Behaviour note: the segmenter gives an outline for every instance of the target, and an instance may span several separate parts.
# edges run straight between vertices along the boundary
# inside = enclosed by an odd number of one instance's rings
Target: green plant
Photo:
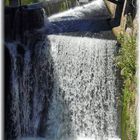
[[[121,72],[121,75],[123,79],[123,84],[122,95],[121,102],[122,100],[121,123],[121,134],[122,140],[136,140],[137,135],[136,126],[136,117],[135,108],[136,88],[136,76],[135,78],[136,70],[136,37],[124,34],[121,34],[118,38],[119,41],[121,45],[121,47],[119,51],[119,53],[116,59],[117,66],[118,66]]]

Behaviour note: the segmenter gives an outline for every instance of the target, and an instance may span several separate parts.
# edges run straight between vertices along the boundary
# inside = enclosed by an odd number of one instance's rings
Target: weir
[[[114,63],[114,59],[118,51],[117,41],[114,39],[109,22],[110,16],[102,0],[95,0],[88,4],[80,6],[62,13],[61,13],[47,17],[41,7],[23,7],[20,11],[8,9],[7,16],[10,16],[12,22],[12,17],[18,17],[17,21],[19,21],[16,25],[20,25],[14,27],[15,20],[11,24],[7,21],[5,29],[6,30],[5,41],[6,64],[9,64],[5,75],[7,75],[5,83],[10,86],[6,91],[5,95],[6,105],[5,103],[6,109],[5,115],[6,119],[6,128],[5,136],[7,140],[89,140],[120,140],[120,111],[119,107],[120,91],[118,71]],[[25,15],[25,20],[20,21],[21,14]],[[10,10],[14,11],[11,18],[11,16]],[[37,20],[36,25],[32,26],[32,24]],[[23,24],[27,20],[31,22]],[[10,30],[10,34],[8,34],[8,30]]]

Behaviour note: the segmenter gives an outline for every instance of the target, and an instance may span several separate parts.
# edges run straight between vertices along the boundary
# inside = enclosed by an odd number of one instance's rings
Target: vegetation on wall
[[[121,140],[136,140],[137,138],[136,113],[137,103],[136,99],[137,101],[137,78],[136,74],[137,60],[137,54],[136,50],[137,44],[137,35],[136,16],[136,0],[129,0],[127,4],[126,13],[127,16],[125,29],[122,29],[122,31],[120,35],[118,36],[118,40],[121,46],[119,53],[116,60],[117,61],[117,65],[121,72],[121,75],[123,79],[122,93],[121,102]]]
[[[137,135],[136,124],[136,36],[131,36],[124,34],[122,35],[120,35],[118,39],[121,44],[121,48],[119,52],[119,54],[117,58],[117,64],[121,71],[121,73],[123,80],[122,99],[122,104],[121,123],[121,132],[122,140],[136,140]]]

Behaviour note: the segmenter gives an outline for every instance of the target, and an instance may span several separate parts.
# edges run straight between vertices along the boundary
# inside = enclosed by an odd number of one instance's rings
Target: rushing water
[[[9,109],[6,115],[7,123],[7,140],[14,140],[120,140],[119,136],[120,126],[118,105],[118,98],[120,97],[119,88],[119,80],[117,76],[117,70],[114,63],[114,60],[117,48],[116,41],[105,36],[109,35],[100,33],[95,34],[91,37],[80,37],[80,33],[76,36],[72,36],[73,33],[65,35],[51,35],[31,33],[27,35],[27,39],[25,43],[18,42],[6,43],[5,45],[9,52],[11,72],[9,80],[9,92],[6,93],[7,99],[7,105]],[[50,17],[48,21],[52,22],[59,21],[65,17],[70,17],[70,12],[73,19],[82,19],[85,17],[90,18],[99,16],[103,12],[104,17],[108,18],[107,14],[102,11],[105,11],[102,0],[98,0],[89,4],[84,7],[79,7],[69,11]],[[94,15],[97,11],[101,11]]]
[[[118,127],[118,108],[117,99],[119,95],[117,84],[117,81],[115,73],[116,69],[114,65],[114,55],[116,47],[115,46],[115,41],[95,39],[93,38],[67,37],[65,36],[55,36],[53,35],[48,37],[51,42],[51,55],[53,59],[54,65],[54,86],[52,94],[52,101],[49,110],[49,116],[47,124],[47,138],[55,140],[76,139],[80,137],[87,137],[99,140],[104,140],[113,137],[117,137]]]
[[[52,69],[52,65],[47,49],[48,49],[47,45],[47,41],[38,38],[38,42],[36,39],[31,41],[27,46],[19,46],[18,43],[10,44],[11,43],[6,44],[9,50],[11,57],[11,97],[12,102],[9,101],[10,109],[11,115],[12,113],[11,119],[14,126],[10,131],[14,131],[10,133],[13,135],[13,132],[15,137],[28,136],[33,136],[42,135],[42,133],[46,130],[44,130],[46,121],[47,117],[47,110],[50,97],[50,94],[52,90],[52,75],[53,71]],[[44,41],[46,42],[45,46],[43,45]]]
[[[114,65],[114,57],[116,49],[116,41],[100,39],[77,37],[61,36],[52,35],[42,39],[42,38],[35,42],[23,47],[24,51],[24,55],[18,52],[19,47],[18,44],[7,44],[12,58],[12,75],[11,73],[12,86],[11,90],[12,96],[12,101],[11,110],[13,114],[13,123],[17,124],[15,128],[15,132],[18,137],[29,136],[41,136],[45,137],[49,140],[63,140],[67,139],[74,140],[86,138],[97,140],[108,140],[113,137],[118,137],[119,124],[118,109],[118,101],[119,93],[116,74],[116,69]],[[35,43],[35,47],[31,45]]]

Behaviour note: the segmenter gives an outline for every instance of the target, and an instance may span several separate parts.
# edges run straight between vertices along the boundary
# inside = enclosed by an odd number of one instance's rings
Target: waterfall
[[[95,33],[91,33],[90,37],[84,37],[86,34],[80,27],[76,36],[73,32],[62,35],[49,35],[45,32],[37,32],[45,29],[46,27],[39,30],[26,33],[25,39],[21,41],[6,42],[5,45],[8,50],[10,57],[10,66],[11,73],[9,79],[10,90],[6,93],[6,97],[8,109],[8,113],[6,114],[6,118],[8,126],[6,127],[7,139],[11,140],[120,140],[120,125],[119,102],[120,95],[119,86],[119,79],[117,75],[117,70],[114,61],[117,48],[116,41],[110,38],[110,34],[101,32]],[[48,18],[45,22],[45,26],[49,25],[50,30],[57,30],[51,25],[55,22],[60,22],[66,20],[84,20],[88,18],[88,20],[99,18],[100,19],[108,19],[109,15],[102,0],[95,0],[89,4],[71,9],[65,12],[54,15]],[[66,28],[59,26],[60,30],[73,29],[73,27],[70,23]],[[88,26],[88,28],[92,28],[91,24],[83,24]],[[79,22],[78,27],[83,22]],[[94,28],[96,28],[96,24],[94,24]]]
[[[10,117],[11,119],[11,123],[13,124],[13,128],[11,128],[13,132],[8,132],[13,138],[17,138],[29,136],[35,137],[39,135],[39,137],[43,135],[45,130],[42,130],[47,126],[45,126],[47,115],[48,106],[53,83],[52,79],[52,75],[53,71],[48,49],[49,49],[48,45],[48,41],[46,41],[45,37],[41,37],[37,36],[37,39],[33,38],[35,39],[29,41],[26,46],[20,44],[16,42],[12,43],[6,43],[6,47],[7,47],[10,53],[11,59],[11,75],[10,80],[11,86],[10,94],[12,102],[9,103],[11,115]],[[9,121],[9,118],[7,118],[7,121]]]
[[[49,37],[51,48],[51,55],[53,59],[54,67],[54,86],[52,94],[52,101],[49,110],[47,125],[47,131],[46,135],[48,140],[76,140],[85,138],[89,138],[91,140],[110,140],[113,138],[118,137],[119,122],[118,117],[118,105],[117,100],[120,95],[119,94],[117,84],[116,69],[114,63],[114,58],[116,47],[116,41],[99,39],[89,38],[62,36],[57,36],[53,35]]]
[[[6,45],[10,53],[12,62],[11,83],[12,105],[11,103],[12,120],[15,125],[14,129],[15,135],[22,140],[31,140],[39,137],[43,137],[47,140],[119,140],[119,126],[118,101],[119,95],[118,79],[116,75],[116,68],[114,64],[114,59],[117,47],[116,44],[116,40],[98,39],[86,37],[76,37],[60,35],[50,35],[48,36],[40,36],[35,39],[29,41],[26,46],[21,46],[17,43],[7,43]],[[38,139],[42,140],[42,138]]]

